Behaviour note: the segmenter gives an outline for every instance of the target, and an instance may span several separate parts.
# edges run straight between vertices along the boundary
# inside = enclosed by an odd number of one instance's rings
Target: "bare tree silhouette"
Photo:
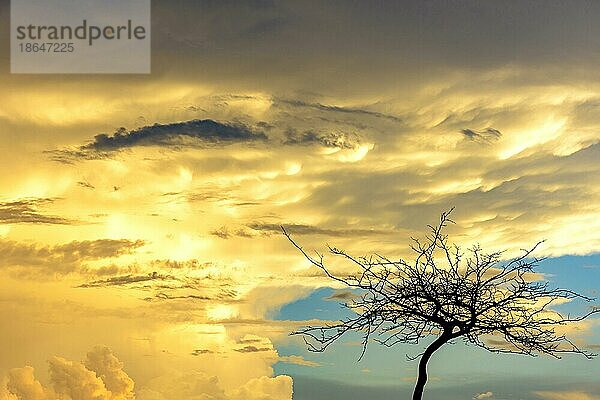
[[[381,255],[356,258],[334,247],[328,247],[330,253],[352,263],[360,272],[347,276],[334,275],[325,265],[323,254],[310,255],[292,239],[289,233],[282,227],[284,235],[312,264],[323,270],[329,278],[355,291],[357,297],[343,305],[352,312],[353,316],[338,322],[319,326],[308,326],[291,334],[303,336],[309,350],[321,352],[347,332],[356,331],[362,334],[362,359],[370,340],[389,346],[401,343],[417,344],[427,336],[436,337],[422,353],[412,359],[419,358],[418,375],[412,399],[421,400],[427,379],[427,364],[433,354],[445,344],[458,339],[496,353],[515,353],[533,356],[543,354],[559,358],[562,353],[577,353],[589,358],[596,356],[579,348],[564,335],[556,332],[558,326],[583,320],[600,310],[592,307],[587,314],[576,317],[566,316],[550,308],[554,304],[569,299],[594,300],[570,290],[553,288],[533,270],[542,259],[532,255],[541,241],[518,257],[506,261],[502,261],[502,252],[485,253],[478,245],[469,250],[466,257],[457,246],[449,243],[443,229],[452,221],[449,217],[450,211],[442,213],[438,226],[429,226],[430,232],[423,241],[413,238],[411,247],[417,256],[412,264],[402,260],[391,260]]]

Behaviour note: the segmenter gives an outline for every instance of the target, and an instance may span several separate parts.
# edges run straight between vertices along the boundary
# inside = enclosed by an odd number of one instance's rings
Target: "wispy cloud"
[[[256,222],[252,222],[242,226],[234,227],[223,226],[218,229],[211,231],[211,234],[223,239],[228,239],[235,237],[251,238],[278,235],[282,235],[282,226],[289,234],[300,235],[323,235],[335,237],[351,237],[377,235],[386,235],[394,232],[390,230],[380,229],[342,228],[322,228],[314,225],[291,223],[283,223],[279,224],[275,223]]]
[[[35,244],[28,244],[16,241],[0,240],[0,266],[22,275],[49,274],[64,274],[78,271],[85,272],[89,270],[82,264],[87,261],[91,261],[118,257],[133,252],[145,244],[142,240],[134,241],[123,239],[97,239],[99,240],[74,241],[60,245],[46,246]]]
[[[76,224],[76,221],[66,218],[41,212],[41,209],[52,204],[58,199],[54,198],[24,198],[22,199],[6,202],[0,202],[0,223],[18,223],[41,224],[48,224],[69,225]]]
[[[99,287],[114,286],[122,286],[131,284],[150,281],[177,280],[174,276],[162,274],[156,272],[152,272],[152,273],[144,275],[131,275],[117,276],[102,280],[98,280],[87,283],[82,284],[76,287],[83,288]]]
[[[278,361],[280,362],[297,365],[311,367],[318,367],[322,365],[318,362],[307,360],[302,356],[295,355],[292,355],[288,356],[279,356]]]
[[[86,181],[80,181],[76,183],[81,187],[88,189],[94,190],[95,188],[96,187]]]
[[[281,99],[276,99],[276,105],[277,103],[299,108],[308,108],[320,111],[345,114],[351,114],[361,116],[369,116],[386,119],[399,123],[404,122],[401,118],[395,115],[387,114],[362,108],[346,107],[322,104],[317,102],[308,102],[300,100],[288,99]]]

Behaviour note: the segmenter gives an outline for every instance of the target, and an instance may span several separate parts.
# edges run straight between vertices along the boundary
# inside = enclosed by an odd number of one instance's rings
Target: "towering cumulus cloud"
[[[61,357],[52,357],[49,361],[50,385],[44,386],[34,377],[34,368],[29,366],[13,369],[9,372],[7,382],[0,391],[0,400],[11,400],[16,399],[25,400],[134,400],[134,381],[122,370],[123,365],[112,353],[110,349],[98,346],[88,353],[85,363],[67,360]]]
[[[123,369],[124,365],[108,347],[98,346],[88,353],[85,362],[78,362],[55,356],[48,360],[50,384],[44,385],[36,378],[34,368],[30,366],[12,369],[0,383],[0,400],[174,400],[186,399],[193,400],[292,400],[292,378],[284,375],[273,377],[264,376],[248,380],[244,385],[232,390],[225,390],[217,377],[201,372],[193,372],[182,374],[163,375],[152,380],[144,387],[134,390],[135,383]]]

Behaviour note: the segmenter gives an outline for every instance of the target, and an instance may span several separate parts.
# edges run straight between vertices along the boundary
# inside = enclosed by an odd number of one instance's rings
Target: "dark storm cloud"
[[[68,162],[74,159],[94,159],[105,158],[118,151],[141,146],[155,146],[171,148],[224,146],[232,143],[266,141],[268,137],[262,132],[256,132],[249,127],[240,123],[223,123],[208,119],[149,125],[128,132],[124,127],[119,129],[111,135],[103,133],[95,136],[93,141],[74,150],[68,149],[49,151],[53,160],[61,162]]]
[[[105,151],[109,152],[136,146],[176,146],[185,144],[184,138],[196,139],[207,144],[224,144],[247,141],[264,140],[268,137],[263,133],[255,133],[249,128],[241,124],[227,124],[207,119],[205,120],[195,120],[165,124],[156,124],[129,131],[122,128],[117,131],[111,136],[104,134],[96,135],[93,142],[81,147],[81,150]]]
[[[52,224],[67,225],[74,224],[77,222],[62,217],[41,213],[39,209],[50,204],[54,203],[57,199],[49,198],[27,198],[9,202],[0,202],[0,223],[20,223],[43,224]]]
[[[369,94],[369,98],[379,95],[379,101],[396,93],[404,99],[415,95],[414,87],[463,70],[469,73],[506,66],[551,66],[571,76],[581,71],[587,75],[592,74],[600,53],[600,25],[596,23],[600,12],[600,3],[582,0],[570,2],[552,1],[545,2],[439,1],[363,2],[282,1],[258,6],[244,2],[233,6],[230,2],[188,1],[157,3],[154,14],[161,16],[153,26],[153,46],[158,62],[153,63],[153,70],[185,77],[192,80],[215,81],[232,88],[258,88],[284,96],[297,92],[332,95],[345,94]],[[186,61],[174,65],[173,59],[183,55]],[[537,75],[547,80],[547,71],[541,69]]]
[[[471,129],[464,129],[460,131],[464,136],[470,140],[478,142],[487,143],[497,140],[502,136],[501,132],[496,129],[490,127],[483,130],[478,131]]]

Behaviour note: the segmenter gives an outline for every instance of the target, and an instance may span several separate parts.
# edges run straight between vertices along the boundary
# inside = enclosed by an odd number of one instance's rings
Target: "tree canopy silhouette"
[[[342,258],[355,266],[359,272],[345,276],[334,274],[325,264],[323,254],[310,255],[292,239],[289,233],[282,227],[284,234],[306,259],[319,268],[331,279],[353,290],[357,297],[343,305],[352,312],[352,316],[340,321],[322,326],[309,326],[292,333],[303,336],[309,350],[321,352],[347,332],[353,331],[362,333],[362,358],[371,340],[387,346],[403,343],[419,344],[422,339],[431,336],[436,337],[419,356],[418,375],[413,394],[413,400],[421,400],[427,379],[427,364],[433,354],[445,344],[458,339],[496,353],[514,353],[534,356],[542,354],[558,358],[564,353],[577,353],[591,359],[594,355],[578,347],[563,334],[556,332],[558,326],[583,320],[600,310],[595,307],[582,316],[572,317],[553,310],[551,306],[569,299],[594,300],[573,291],[551,287],[534,269],[542,259],[533,255],[540,242],[516,258],[503,261],[502,252],[485,253],[478,245],[463,253],[458,246],[449,243],[443,229],[452,221],[449,217],[451,210],[441,214],[439,225],[429,226],[430,231],[424,240],[412,239],[411,247],[415,254],[415,261],[393,260],[378,254],[367,257],[355,257],[340,249],[328,247],[331,254]]]

